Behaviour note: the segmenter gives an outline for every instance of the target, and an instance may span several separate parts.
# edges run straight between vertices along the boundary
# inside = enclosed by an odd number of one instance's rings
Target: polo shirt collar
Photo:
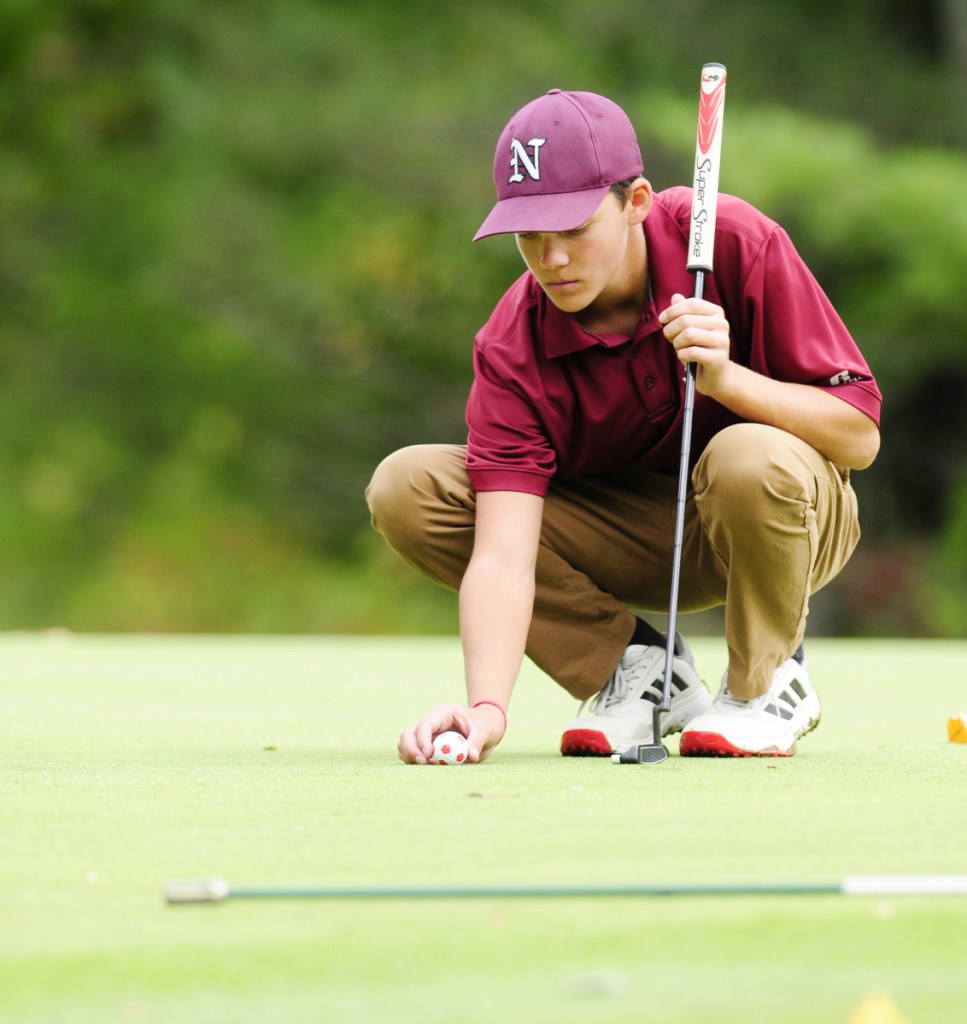
[[[655,202],[643,225],[649,262],[649,296],[638,324],[635,338],[646,336],[660,330],[658,311],[670,306],[672,295],[678,292],[685,295],[691,294],[692,278],[686,267],[688,239],[679,225],[660,202]],[[614,348],[630,340],[625,336],[595,334],[585,329],[574,315],[560,311],[542,292],[544,345],[546,355],[551,359],[594,347]]]

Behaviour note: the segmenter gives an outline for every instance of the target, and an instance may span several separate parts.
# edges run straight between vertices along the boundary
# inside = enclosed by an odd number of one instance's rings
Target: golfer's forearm
[[[483,699],[495,700],[506,708],[521,666],[533,608],[534,592],[533,572],[514,572],[494,561],[486,559],[472,559],[465,574],[460,591],[460,622],[465,664],[468,703]]]
[[[746,368],[733,365],[727,388],[712,397],[744,419],[778,427],[804,440],[837,466],[860,470],[871,464],[879,449],[879,432],[874,422],[860,410],[826,391],[814,387],[773,380]]]

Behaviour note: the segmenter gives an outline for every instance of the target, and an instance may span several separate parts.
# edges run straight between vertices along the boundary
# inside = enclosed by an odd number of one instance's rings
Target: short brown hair
[[[613,183],[610,187],[610,192],[615,195],[623,208],[628,203],[628,191],[632,183],[643,175],[639,173],[631,177],[618,182]]]

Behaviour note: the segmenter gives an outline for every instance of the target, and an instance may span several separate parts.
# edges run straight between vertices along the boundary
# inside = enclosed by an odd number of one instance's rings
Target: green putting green
[[[0,1020],[21,1024],[91,1022],[421,1022],[447,1015],[468,1024],[645,1020],[676,1022],[949,1022],[960,999],[967,948],[967,897],[786,896],[346,901],[230,901],[221,905],[167,907],[161,893],[167,879],[219,875],[238,886],[572,886],[833,881],[854,874],[958,873],[967,870],[967,746],[947,741],[946,718],[967,709],[967,642],[815,640],[807,644],[812,678],[823,701],[824,721],[791,759],[703,760],[670,759],[658,766],[618,766],[605,759],[563,759],[556,752],[561,727],[575,712],[575,702],[528,664],[511,705],[508,736],[488,763],[478,766],[403,766],[394,754],[398,730],[437,700],[462,694],[460,643],[455,638],[95,637],[53,633],[0,635],[3,753],[0,763]],[[700,669],[714,690],[725,663],[721,641],[698,637],[692,642]]]

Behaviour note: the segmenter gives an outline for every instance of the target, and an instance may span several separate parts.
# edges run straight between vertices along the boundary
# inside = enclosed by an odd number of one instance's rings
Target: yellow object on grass
[[[846,1024],[909,1024],[908,1020],[899,1010],[889,995],[883,992],[871,992],[864,997],[847,1019]]]
[[[960,715],[949,718],[947,725],[949,738],[951,742],[962,743],[967,743],[967,713],[961,713]]]

